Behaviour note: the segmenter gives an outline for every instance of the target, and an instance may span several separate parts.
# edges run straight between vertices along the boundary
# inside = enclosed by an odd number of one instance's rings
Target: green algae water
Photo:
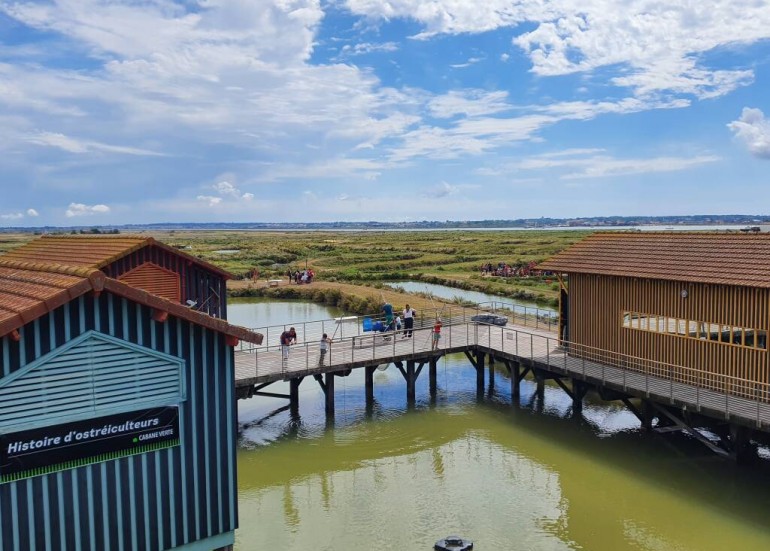
[[[375,374],[375,406],[366,411],[362,369],[337,380],[335,421],[328,424],[323,413],[323,396],[314,379],[305,380],[300,388],[300,415],[292,419],[282,400],[259,397],[239,402],[239,520],[236,545],[237,550],[430,550],[437,540],[453,533],[475,541],[474,550],[705,551],[770,549],[770,461],[743,468],[718,458],[687,437],[675,434],[655,435],[641,431],[635,418],[622,408],[589,398],[580,416],[574,416],[569,398],[558,388],[547,386],[542,404],[534,398],[535,384],[523,382],[521,404],[511,404],[509,379],[497,372],[494,385],[480,398],[475,393],[475,372],[463,355],[441,358],[438,375],[439,393],[434,402],[429,398],[426,372],[418,380],[417,406],[407,409],[405,383],[395,367]],[[327,317],[322,306],[307,305],[309,320]],[[287,392],[282,383],[268,388],[274,392]]]

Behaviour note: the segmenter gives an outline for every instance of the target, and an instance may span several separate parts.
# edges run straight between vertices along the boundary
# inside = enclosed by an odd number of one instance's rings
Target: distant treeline
[[[389,222],[370,221],[348,222],[318,222],[296,223],[284,222],[178,223],[129,224],[102,228],[103,233],[109,233],[117,229],[125,231],[160,230],[264,230],[387,230],[410,229],[462,229],[485,228],[526,228],[620,226],[665,225],[746,225],[770,224],[770,215],[734,215],[637,216],[616,216],[569,218],[554,218],[548,217],[512,219],[497,219],[458,221],[427,221]],[[0,232],[47,232],[76,231],[93,233],[93,228],[44,226],[31,228],[17,227],[0,228]]]

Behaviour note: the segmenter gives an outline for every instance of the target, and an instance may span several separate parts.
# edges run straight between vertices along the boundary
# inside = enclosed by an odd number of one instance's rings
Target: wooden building
[[[100,269],[109,277],[173,301],[192,306],[197,310],[226,320],[226,281],[234,277],[227,272],[196,257],[157,241],[153,237],[122,235],[52,235],[41,237],[5,254],[2,258],[6,260],[95,268]]]
[[[541,264],[541,268],[568,276],[560,278],[563,291],[560,312],[563,339],[568,342],[573,355],[605,357],[608,361],[623,363],[680,381],[754,398],[769,383],[767,337],[770,321],[770,234],[617,232],[594,234]],[[632,361],[639,358],[649,362]]]
[[[206,550],[231,548],[237,523],[236,442],[236,400],[234,394],[234,346],[241,340],[260,344],[262,336],[129,284],[119,276],[149,262],[167,270],[172,264],[189,277],[191,272],[220,277],[221,273],[164,246],[151,241],[97,269],[86,253],[98,249],[101,258],[118,240],[98,238],[66,238],[78,247],[89,243],[80,256],[33,259],[27,250],[0,257],[0,548],[4,551],[34,549],[73,550]]]

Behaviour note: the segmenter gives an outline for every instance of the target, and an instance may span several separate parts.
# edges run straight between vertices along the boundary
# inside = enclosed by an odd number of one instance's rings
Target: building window
[[[705,321],[682,319],[630,311],[622,311],[622,328],[673,335],[686,338],[696,339],[749,348],[762,349],[767,349],[767,331],[753,328],[717,324]]]

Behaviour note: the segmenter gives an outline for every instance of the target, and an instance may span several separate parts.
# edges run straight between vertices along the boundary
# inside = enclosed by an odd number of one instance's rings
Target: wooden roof
[[[125,235],[46,235],[7,252],[0,258],[7,260],[96,268],[100,269],[142,248],[152,245],[184,258],[226,279],[233,279],[233,275],[226,271],[203,260],[160,242],[149,236]]]
[[[177,303],[164,299],[105,276],[103,272],[94,267],[79,267],[48,263],[22,262],[1,257],[0,262],[0,337],[7,335],[62,305],[88,292],[100,292],[105,290],[176,317],[247,342],[261,344],[263,336],[247,329],[229,324],[225,321],[191,309]]]
[[[770,233],[751,234],[727,233],[651,232],[602,232],[591,235],[539,265],[539,269],[567,273],[579,273],[691,282],[770,288]]]

